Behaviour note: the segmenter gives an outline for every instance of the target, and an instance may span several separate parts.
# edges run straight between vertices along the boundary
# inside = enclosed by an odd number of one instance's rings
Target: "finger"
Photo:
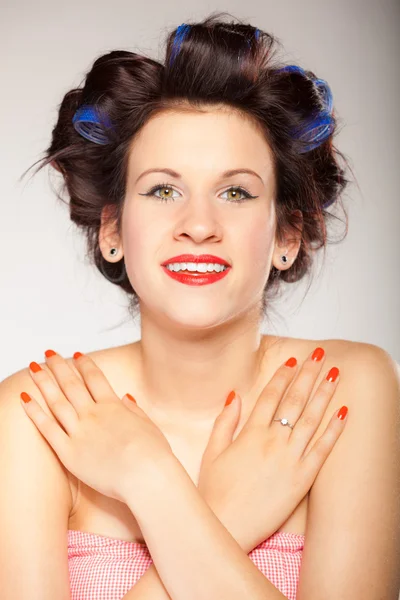
[[[320,424],[324,415],[335,392],[340,379],[338,367],[332,367],[318,386],[317,390],[310,401],[307,405],[292,431],[289,439],[290,445],[300,457],[305,452],[309,443]]]
[[[297,361],[293,356],[279,367],[262,391],[248,419],[243,428],[245,430],[260,425],[264,427],[270,423],[278,405],[287,389],[294,378],[297,371]]]
[[[121,399],[124,405],[125,405],[130,409],[138,413],[140,412],[144,414],[145,414],[143,410],[139,407],[136,400],[130,393],[126,393]]]
[[[139,416],[146,419],[150,419],[149,418],[146,412],[140,407],[138,405],[136,399],[130,394],[128,393],[123,396],[121,400],[123,404],[129,408],[132,411]]]
[[[82,377],[88,390],[94,401],[99,403],[112,402],[119,402],[119,398],[118,398],[105,375],[92,359],[92,358],[77,351],[73,356],[75,365]]]
[[[45,353],[47,367],[49,368],[64,396],[67,401],[72,404],[78,416],[85,414],[93,407],[94,400],[84,382],[77,376],[64,358],[60,355],[52,350],[47,350]]]
[[[309,452],[302,460],[302,468],[305,472],[305,476],[310,483],[311,486],[323,464],[326,460],[341,434],[347,421],[347,412],[346,407],[343,407],[335,411],[323,434],[317,440]],[[346,413],[343,419],[337,416],[344,412]]]
[[[25,411],[31,420],[56,453],[64,465],[67,466],[69,453],[69,436],[65,433],[57,422],[44,412],[38,402],[31,396],[25,392],[20,393],[21,403]]]
[[[74,407],[65,397],[57,384],[46,371],[37,362],[31,362],[29,366],[29,372],[32,378],[39,389],[46,403],[55,417],[63,427],[67,433],[74,433],[78,419],[78,415]]]
[[[279,418],[287,418],[292,425],[295,425],[302,414],[306,406],[321,370],[323,364],[325,360],[325,351],[321,348],[316,348],[308,357],[304,362],[297,376],[278,406],[277,413],[274,417]],[[292,430],[288,427],[289,435]]]
[[[225,404],[223,409],[216,419],[205,451],[203,455],[203,466],[206,461],[211,461],[222,453],[232,442],[234,433],[238,425],[241,409],[241,398],[238,393],[231,392],[228,396],[227,401],[230,404]],[[235,395],[232,397],[232,393]]]

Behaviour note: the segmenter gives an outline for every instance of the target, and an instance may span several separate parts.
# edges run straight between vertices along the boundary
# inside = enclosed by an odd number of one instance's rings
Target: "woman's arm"
[[[347,365],[341,370],[341,383],[333,397],[334,405],[339,407],[344,401],[349,408],[348,421],[340,438],[320,470],[310,492],[304,548],[298,590],[298,600],[351,600],[355,598],[366,600],[398,600],[400,581],[400,385],[395,363],[383,349],[370,344],[348,343],[338,349]]]
[[[123,596],[122,600],[171,600],[172,597],[169,595],[153,563],[146,571],[136,584]]]
[[[131,590],[123,597],[123,600],[171,600],[171,597],[167,591],[159,575],[154,562],[146,571],[144,574]],[[242,542],[241,546],[246,555],[254,548],[248,547],[244,547]],[[224,524],[224,519],[219,513],[218,516],[219,520]]]
[[[247,597],[253,600],[280,600],[286,598],[260,571],[223,525],[202,497],[197,488],[183,467],[174,456],[151,477],[148,473],[145,485],[146,493],[141,495],[142,500],[138,501],[137,492],[132,489],[132,497],[125,500],[138,522],[158,573],[154,570],[145,574],[123,598],[127,600],[188,600],[216,600],[222,598],[242,600]]]
[[[0,596],[2,600],[70,600],[67,544],[68,518],[73,503],[67,475],[56,455],[25,414],[20,404],[19,394],[22,389],[34,394],[44,411],[50,415],[50,411],[28,373],[25,369],[11,375],[0,383],[0,574],[1,589]]]

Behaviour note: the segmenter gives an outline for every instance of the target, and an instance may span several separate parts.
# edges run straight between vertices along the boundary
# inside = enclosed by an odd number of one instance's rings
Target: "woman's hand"
[[[237,394],[231,405],[226,406],[217,418],[201,463],[198,488],[202,496],[238,543],[249,552],[264,540],[271,536],[287,519],[310,489],[319,471],[343,430],[346,420],[338,419],[336,410],[325,431],[305,455],[305,450],[318,427],[338,384],[338,379],[334,382],[323,379],[309,403],[309,398],[324,361],[315,362],[310,356],[304,363],[296,380],[297,366],[291,367],[284,364],[277,370],[260,395],[249,418],[236,438],[232,441],[240,416],[241,400]],[[276,418],[286,418],[294,428],[281,424]]]
[[[88,355],[80,355],[74,362],[83,379],[83,383],[65,360],[58,353],[46,358],[47,365],[56,379],[57,383],[36,363],[31,363],[30,373],[55,418],[45,413],[35,399],[28,401],[29,395],[23,392],[21,396],[26,413],[53,449],[65,467],[82,482],[105,495],[124,502],[128,494],[137,484],[140,489],[141,477],[145,476],[147,468],[161,463],[165,456],[173,456],[171,447],[162,432],[137,404],[126,396],[119,400],[103,373]]]

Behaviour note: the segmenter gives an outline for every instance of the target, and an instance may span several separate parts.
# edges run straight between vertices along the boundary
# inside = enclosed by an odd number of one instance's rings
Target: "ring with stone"
[[[273,419],[273,421],[278,421],[283,425],[288,425],[292,430],[294,426],[293,426],[289,423],[288,419],[284,418],[280,419],[279,418],[277,419]]]

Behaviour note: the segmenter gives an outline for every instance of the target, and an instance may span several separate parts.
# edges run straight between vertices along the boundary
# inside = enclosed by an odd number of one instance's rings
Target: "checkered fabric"
[[[153,562],[146,545],[70,529],[68,533],[68,559],[70,580],[71,600],[121,600],[141,577]],[[257,567],[289,600],[296,600],[296,595],[305,536],[293,533],[277,532],[254,548],[248,555]]]

